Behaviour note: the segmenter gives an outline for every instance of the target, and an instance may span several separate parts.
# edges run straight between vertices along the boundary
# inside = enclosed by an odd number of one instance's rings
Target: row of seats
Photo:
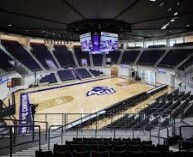
[[[95,70],[89,69],[89,72],[91,72],[93,76],[99,76],[103,74],[103,72],[99,70]]]
[[[19,42],[15,41],[1,40],[1,43],[9,53],[22,63],[28,68],[32,70],[33,71],[37,71],[41,70],[40,66],[38,64],[23,47]]]
[[[5,117],[9,116],[14,115],[16,110],[15,105],[11,105],[11,104],[8,106],[7,107],[1,99],[0,100],[0,137],[2,134],[2,136],[9,133],[10,129],[6,127],[3,126],[7,126],[6,121],[5,123],[4,117]]]
[[[31,49],[32,47],[31,51],[32,53],[39,61],[46,69],[49,69],[49,67],[47,63],[46,64],[46,60],[51,60],[55,65],[57,68],[57,65],[54,59],[51,54],[47,48],[44,44],[35,43],[31,43]]]
[[[162,156],[171,157],[189,157],[193,155],[193,152],[183,152],[177,151],[179,152],[173,152],[169,150],[169,146],[167,145],[159,145],[161,144],[154,145],[153,146],[152,141],[143,141],[142,142],[140,138],[107,138],[86,138],[82,137],[84,138],[73,138],[73,141],[66,141],[66,145],[62,145],[54,144],[54,148],[52,153],[52,151],[41,152],[43,151],[36,151],[36,157],[156,157],[164,157]]]
[[[13,65],[10,64],[10,60],[11,62],[12,60],[7,54],[3,52],[4,51],[0,49],[0,61],[1,65],[0,63],[0,69],[4,69],[6,71],[13,70],[14,69]]]
[[[150,130],[158,126],[159,121],[160,117],[160,114],[162,114],[162,118],[159,124],[163,127],[169,125],[170,121],[170,118],[175,118],[184,111],[189,104],[192,99],[192,94],[191,96],[189,92],[185,94],[184,92],[179,92],[179,90],[175,90],[173,93],[166,95],[160,97],[155,100],[157,101],[151,104],[147,107],[139,112],[139,114],[135,115],[126,115],[119,119],[104,127],[104,129],[108,128],[126,128],[139,129],[143,128],[146,130]],[[152,114],[153,112],[153,117],[151,116]]]
[[[67,81],[76,79],[74,75],[73,75],[71,70],[62,70],[58,71],[58,74],[62,82],[63,81]]]
[[[2,117],[6,117],[12,115],[14,115],[16,111],[16,109],[15,105],[12,105],[8,106],[2,109]]]
[[[80,75],[80,78],[88,78],[92,77],[90,73],[84,68],[80,69],[75,69],[75,73],[76,72],[79,77]]]
[[[169,151],[165,152],[157,151],[145,151],[147,152],[141,151],[112,151],[114,150],[106,151],[75,151],[77,150],[70,151],[68,150],[64,152],[60,152],[52,153],[52,151],[48,151],[44,152],[40,151],[36,151],[36,157],[164,157],[192,157],[193,153],[193,152],[187,152],[189,151],[183,152],[175,152]]]
[[[73,69],[70,69],[66,70],[59,70],[57,73],[61,80],[62,81],[68,81],[77,79],[77,77],[76,72],[80,77],[81,78],[87,78],[92,77],[90,73],[85,69],[79,69],[71,70]],[[54,73],[51,73],[45,76],[40,79],[40,83],[47,82],[52,83],[56,83],[57,81],[57,80]],[[89,71],[95,76],[99,76],[99,75],[103,74],[103,72],[95,70],[90,69]]]
[[[54,45],[54,49],[53,52],[55,56],[59,62],[60,64],[63,68],[74,67],[76,66],[75,63],[73,56],[71,52],[66,49],[68,48],[64,45]]]
[[[49,83],[56,83],[57,81],[57,80],[54,73],[51,73],[45,76],[40,79],[40,83],[48,82]]]

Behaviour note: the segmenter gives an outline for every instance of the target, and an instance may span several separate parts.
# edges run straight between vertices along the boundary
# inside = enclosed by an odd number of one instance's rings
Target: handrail
[[[38,139],[39,145],[39,150],[41,150],[41,129],[40,125],[33,125],[29,126],[29,125],[18,126],[12,125],[8,125],[10,126],[0,126],[0,128],[9,128],[10,134],[10,142],[9,140],[10,148],[10,157],[12,157],[13,149],[13,134],[12,129],[16,127],[35,127],[39,128],[38,135],[39,133],[39,141]],[[34,132],[33,133],[34,135]]]
[[[50,132],[52,127],[59,127],[55,130],[61,129],[59,128],[62,128],[61,135],[60,134],[61,140],[61,145],[63,142],[63,125],[51,125],[48,130],[48,150],[50,150],[50,142],[51,136],[50,138]],[[56,137],[52,137],[53,138],[58,137],[60,136],[54,136]]]
[[[47,140],[48,130],[48,122],[44,121],[32,121],[31,120],[32,124],[39,123],[45,123],[45,129],[46,127],[45,134],[45,140]],[[8,119],[3,119],[6,121],[10,121],[8,120],[13,121],[14,125],[14,126],[18,126],[18,122],[23,121],[27,121],[25,120],[20,120],[14,119],[16,120]],[[16,135],[17,133],[17,131],[14,127],[14,139]],[[25,134],[24,132],[23,134]],[[26,134],[27,134],[27,133],[26,132]]]
[[[154,137],[164,139],[168,139],[165,137],[161,137],[160,135],[160,137],[155,135],[151,135],[151,137]]]
[[[61,144],[63,144],[63,135],[64,131],[67,131],[62,128],[66,127],[62,125],[51,125],[48,130],[48,150],[50,150],[50,141],[52,138],[61,137]],[[51,136],[51,128],[52,128],[54,127],[58,127],[57,128],[53,130],[57,130],[61,129],[61,131],[60,135],[59,135],[52,137]],[[113,137],[116,138],[116,133],[117,129],[112,129],[111,132],[113,132]],[[97,138],[97,134],[98,130],[97,128],[93,130],[89,130],[91,131],[94,131],[95,137],[96,138]],[[77,129],[76,132],[76,136],[78,139],[79,135],[79,131],[83,132],[81,131],[83,130]],[[135,136],[135,131],[133,127],[131,130],[132,131],[133,139]],[[103,131],[105,130],[100,130]],[[109,129],[108,131],[110,131]]]
[[[9,116],[11,120],[11,116],[13,119],[16,119],[14,115],[12,115],[9,110],[8,111],[10,114]],[[8,106],[6,106],[4,102],[2,103],[5,108],[2,109],[4,109],[10,107]],[[10,105],[10,106],[14,106],[15,108],[15,105]]]

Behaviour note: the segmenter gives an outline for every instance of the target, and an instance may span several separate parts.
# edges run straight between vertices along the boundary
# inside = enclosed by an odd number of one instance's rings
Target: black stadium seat
[[[114,151],[110,151],[110,157],[126,157],[127,155],[127,151],[116,151],[112,150]]]
[[[90,156],[95,157],[109,157],[109,152],[107,151],[92,151],[92,155]]]
[[[73,157],[90,157],[90,152],[88,151],[78,151],[74,150],[73,153]]]
[[[73,157],[72,153],[69,149],[68,151],[59,152],[55,152],[54,155],[54,157]]]
[[[36,157],[53,157],[53,155],[52,151],[36,151],[35,153]]]
[[[53,151],[54,153],[59,152],[64,152],[70,150],[70,149],[69,145],[62,145],[54,144],[54,148]]]

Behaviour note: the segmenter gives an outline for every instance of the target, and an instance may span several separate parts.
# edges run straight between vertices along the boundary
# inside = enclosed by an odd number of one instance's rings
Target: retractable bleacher
[[[40,66],[38,64],[27,51],[23,47],[19,42],[15,41],[1,40],[1,44],[5,47],[7,51],[17,59],[28,68],[32,70],[33,71],[37,71],[41,70]]]

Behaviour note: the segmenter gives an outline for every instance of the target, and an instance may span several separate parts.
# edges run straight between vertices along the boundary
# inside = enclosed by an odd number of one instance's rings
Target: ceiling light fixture
[[[177,16],[178,14],[178,12],[176,12],[175,11],[174,16]]]
[[[181,0],[177,0],[176,4],[178,7],[181,3]]]
[[[171,22],[174,22],[175,21],[174,17],[172,20],[171,18]]]
[[[170,22],[174,22],[176,18],[177,20],[177,17],[176,17],[174,18],[172,18]]]
[[[167,3],[163,2],[160,2],[159,5],[161,7],[165,5]]]
[[[162,27],[161,29],[164,30],[162,29],[166,29],[169,24],[169,22],[163,26]]]
[[[10,24],[7,26],[12,27],[12,25]]]
[[[167,10],[168,12],[171,11],[172,11],[172,7],[169,7]]]

